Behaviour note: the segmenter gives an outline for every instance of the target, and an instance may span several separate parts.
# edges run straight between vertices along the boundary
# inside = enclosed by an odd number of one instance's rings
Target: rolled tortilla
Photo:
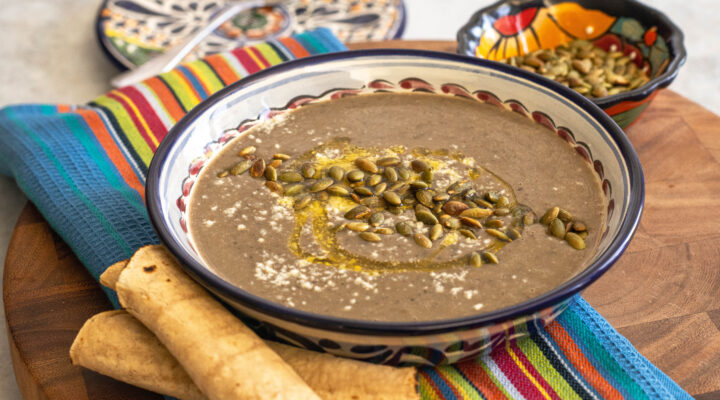
[[[70,350],[71,359],[74,365],[82,366],[121,381],[159,393],[169,395],[184,400],[207,400],[177,361],[147,328],[124,310],[104,311],[94,316],[83,325]],[[419,396],[416,391],[415,368],[398,368],[376,365],[296,348],[268,341],[268,345],[280,355],[309,385],[324,400],[417,400]]]
[[[286,363],[253,332],[230,313],[178,268],[176,261],[163,246],[152,245],[141,248],[132,257],[117,281],[116,288],[121,304],[159,339],[183,367],[202,392],[210,399],[224,400],[229,399],[270,399],[319,400],[319,398],[291,367]]]
[[[115,263],[110,266],[100,275],[99,280],[102,285],[111,289],[116,290],[115,286],[120,275],[130,260],[124,260]]]
[[[367,363],[354,360],[341,358],[325,353],[319,353],[301,349],[269,341],[264,342],[284,359],[321,398],[327,400],[405,400],[420,399],[416,389],[416,368],[398,368]],[[161,361],[154,367],[160,370],[176,368],[177,362],[172,356],[169,361],[164,355],[170,355],[149,330],[132,317],[115,320],[111,329],[100,330],[102,313],[92,318],[98,320],[91,326],[99,328],[86,336],[93,335],[96,342],[105,342],[105,346],[118,348],[118,352],[143,352],[132,359],[119,358],[118,363],[131,362],[138,358],[150,360],[150,362]],[[116,288],[117,279],[128,262],[111,265],[101,276],[101,283],[112,289]],[[126,330],[138,334],[142,331],[149,337],[146,341],[152,345],[135,349],[132,342],[123,340]],[[121,373],[115,373],[108,367],[101,371],[78,361],[78,364],[120,380],[125,380]],[[158,373],[155,379],[158,385],[163,385],[162,376]],[[185,386],[186,382],[168,383],[168,386]],[[139,336],[135,343],[145,342]],[[160,393],[171,394],[160,389]],[[138,383],[139,387],[150,388]],[[88,353],[87,357],[92,357],[92,353]],[[172,377],[177,380],[182,377]]]
[[[114,310],[100,313],[87,320],[76,337],[70,349],[70,355],[73,365],[79,365],[115,379],[158,393],[172,396],[184,400],[207,400],[177,361],[148,329],[124,310]]]

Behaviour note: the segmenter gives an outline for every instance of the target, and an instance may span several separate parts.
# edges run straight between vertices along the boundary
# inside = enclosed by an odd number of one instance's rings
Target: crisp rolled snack
[[[138,250],[121,273],[116,285],[116,289],[121,303],[128,311],[150,329],[184,368],[193,381],[209,399],[271,399],[316,400],[320,399],[289,365],[267,346],[259,337],[213,299],[178,268],[175,260],[163,246],[145,246]]]
[[[124,310],[115,310],[99,313],[86,321],[71,346],[70,355],[73,365],[78,365],[127,383],[155,392],[172,396],[184,400],[207,400],[176,360],[147,328]]]
[[[420,399],[416,389],[416,368],[397,368],[372,364],[296,348],[273,342],[264,342],[282,357],[320,397],[326,400],[336,399],[341,400],[403,400]],[[144,355],[136,355],[151,362],[160,361],[154,367],[159,370],[176,368],[177,362],[172,356],[169,360],[163,356],[169,353],[145,327],[129,315],[123,322],[128,328],[116,323],[111,330],[93,332],[97,342],[105,342],[108,347],[126,346],[125,352],[142,352]],[[116,281],[126,264],[121,262],[110,266],[101,276],[101,282],[110,289],[115,289]],[[137,349],[129,342],[122,339],[126,330],[140,333],[144,332],[152,346],[143,346]],[[123,381],[122,375],[107,369],[101,370],[94,370]],[[156,379],[157,385],[163,385],[163,379],[158,372]],[[187,385],[183,382],[168,382],[168,386]],[[102,313],[92,318],[97,320],[95,326],[99,326]],[[130,359],[118,358],[119,363],[130,362]],[[158,392],[168,394],[161,387]],[[144,340],[138,336],[137,342]],[[78,363],[92,369],[89,365]]]
[[[111,289],[116,290],[115,286],[120,275],[130,260],[123,260],[109,266],[100,276],[99,280],[102,285]]]

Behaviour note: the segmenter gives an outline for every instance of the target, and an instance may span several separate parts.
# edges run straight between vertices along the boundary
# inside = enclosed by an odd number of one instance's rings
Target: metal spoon
[[[164,53],[156,56],[140,66],[117,75],[110,82],[112,86],[116,88],[131,85],[161,73],[168,72],[182,61],[185,56],[206,37],[221,25],[239,13],[248,9],[269,5],[267,1],[260,0],[252,1],[244,1],[234,2],[226,7],[213,18],[208,23],[205,27],[190,35]]]

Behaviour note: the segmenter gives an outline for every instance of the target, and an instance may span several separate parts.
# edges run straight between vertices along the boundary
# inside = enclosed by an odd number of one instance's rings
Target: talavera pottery
[[[651,79],[648,83],[633,90],[592,100],[610,115],[623,128],[635,122],[657,93],[658,89],[667,87],[674,79],[686,58],[682,31],[663,13],[633,0],[614,1],[600,0],[502,0],[476,12],[458,32],[458,53],[494,60],[525,54],[541,49],[553,48],[576,39],[590,40],[597,46],[609,51],[622,51],[632,59],[639,68],[646,68]]]
[[[239,14],[207,37],[188,55],[187,60],[201,58],[208,54],[231,50],[235,48],[321,27],[329,28],[337,38],[346,43],[373,41],[399,38],[403,33],[406,17],[403,0],[267,0],[272,6],[254,8]],[[101,44],[108,55],[122,66],[131,69],[144,63],[154,55],[163,52],[202,27],[229,2],[239,0],[105,0],[100,9],[96,25],[97,34]]]
[[[618,125],[589,100],[567,88],[531,73],[501,64],[455,54],[405,50],[366,50],[326,54],[288,62],[256,73],[216,93],[194,108],[170,130],[155,154],[148,173],[146,198],[150,217],[160,237],[192,277],[247,317],[246,321],[262,335],[314,350],[391,365],[435,365],[469,359],[503,341],[507,335],[520,335],[523,329],[515,329],[528,323],[547,324],[569,305],[574,295],[598,278],[614,264],[627,246],[639,222],[644,196],[643,174],[636,153]],[[204,165],[234,137],[256,124],[312,102],[378,91],[434,93],[439,96],[459,96],[518,113],[543,125],[571,144],[596,172],[607,200],[608,220],[598,250],[588,267],[576,276],[553,290],[528,301],[498,310],[455,319],[426,322],[375,322],[340,318],[300,311],[250,294],[226,282],[206,268],[190,242],[186,225],[186,207],[193,185]]]

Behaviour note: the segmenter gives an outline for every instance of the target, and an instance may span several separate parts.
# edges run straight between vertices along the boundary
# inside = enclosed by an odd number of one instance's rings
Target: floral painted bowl
[[[660,89],[666,87],[673,81],[686,58],[682,31],[661,12],[633,0],[616,1],[596,0],[502,0],[476,12],[458,32],[458,53],[493,60],[498,60],[530,53],[536,50],[553,48],[576,39],[584,39],[607,51],[622,51],[640,68],[646,70],[650,78],[649,82],[633,90],[591,100],[610,115],[623,129],[636,121]]]
[[[146,198],[150,217],[161,239],[194,279],[242,313],[252,327],[262,335],[313,350],[380,363],[395,365],[432,365],[456,362],[474,357],[514,334],[514,326],[529,323],[546,324],[567,308],[574,295],[598,278],[614,264],[626,248],[639,222],[644,198],[643,174],[636,153],[621,129],[599,108],[586,98],[567,88],[531,73],[501,64],[455,54],[406,50],[366,50],[329,54],[291,61],[256,73],[218,92],[197,106],[172,128],[155,153],[148,173]],[[381,322],[333,317],[303,311],[253,295],[223,280],[209,269],[194,249],[186,226],[187,208],[193,185],[202,169],[228,142],[253,125],[278,116],[309,103],[379,91],[405,93],[416,92],[433,93],[439,96],[457,96],[493,105],[505,112],[516,112],[544,126],[571,144],[597,174],[606,198],[608,217],[598,250],[584,270],[555,289],[522,303],[501,309],[460,318],[423,322]]]

